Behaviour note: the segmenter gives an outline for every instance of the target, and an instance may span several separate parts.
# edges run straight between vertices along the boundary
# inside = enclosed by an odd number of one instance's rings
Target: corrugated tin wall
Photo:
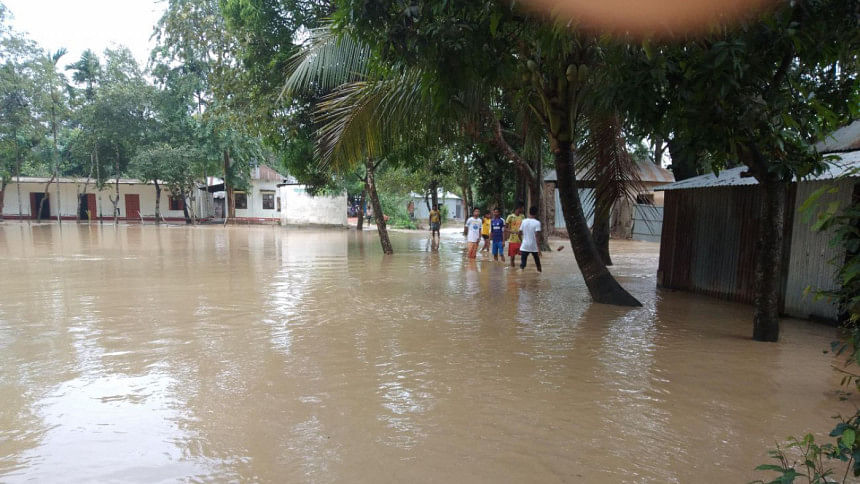
[[[660,242],[663,219],[663,212],[664,208],[652,205],[640,204],[636,204],[634,208],[633,229],[632,239],[636,240],[656,242]]]
[[[760,191],[758,186],[738,186],[666,191],[659,266],[657,279],[660,287],[692,291],[731,300],[749,303],[753,301],[755,249],[759,216]],[[794,202],[791,190],[787,200],[786,227],[790,231]]]
[[[803,182],[798,185],[795,206],[795,218],[792,229],[788,275],[785,291],[785,311],[787,315],[804,318],[818,318],[834,320],[838,317],[837,310],[830,301],[823,299],[816,301],[812,294],[805,296],[806,288],[810,286],[812,290],[829,290],[837,288],[836,279],[836,269],[831,262],[836,259],[841,261],[844,256],[844,248],[834,247],[829,243],[833,231],[821,232],[812,232],[811,227],[814,220],[807,214],[801,213],[799,208],[815,190],[825,186],[837,188],[837,193],[827,193],[820,198],[821,207],[825,207],[832,202],[838,202],[840,208],[847,206],[851,201],[856,179]]]
[[[580,188],[579,191],[580,198],[585,216],[589,227],[593,226],[594,188]],[[554,224],[556,229],[566,229],[558,188],[555,188],[555,210],[554,208],[555,217]]]

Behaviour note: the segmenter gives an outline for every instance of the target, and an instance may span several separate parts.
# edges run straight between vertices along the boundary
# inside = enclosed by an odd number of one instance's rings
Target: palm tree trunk
[[[614,278],[604,264],[587,224],[577,189],[570,142],[553,139],[554,159],[557,173],[559,194],[567,231],[575,257],[591,296],[594,302],[625,306],[641,306],[640,302],[625,290]]]
[[[759,180],[763,197],[762,201],[755,269],[754,318],[754,327],[753,338],[758,341],[775,342],[779,337],[779,307],[781,288],[783,258],[784,222],[786,199],[786,184],[771,180]]]
[[[611,207],[596,207],[594,213],[594,221],[592,229],[592,235],[603,263],[607,266],[613,266],[609,250],[610,230],[610,223]]]
[[[393,250],[387,230],[384,216],[378,194],[375,182],[375,166],[371,159],[367,159],[365,163],[366,166],[367,180],[366,188],[370,197],[377,228],[383,252],[387,255],[393,254]]]

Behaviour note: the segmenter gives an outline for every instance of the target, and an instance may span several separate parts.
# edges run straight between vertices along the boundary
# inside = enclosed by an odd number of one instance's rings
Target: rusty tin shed
[[[688,179],[658,188],[664,191],[664,213],[657,281],[660,287],[695,292],[740,302],[752,303],[754,293],[754,273],[760,193],[755,179],[741,176],[746,167],[725,170],[718,175],[710,174]],[[860,165],[860,150],[833,154],[838,157],[829,170],[817,177],[790,184],[787,200],[781,307],[782,313],[795,317],[833,320],[837,319],[837,309],[827,300],[817,300],[807,293],[807,289],[836,289],[835,268],[830,262],[844,256],[844,249],[830,246],[831,233],[812,232],[810,220],[800,210],[800,206],[819,186],[830,185],[839,189],[822,197],[823,203],[838,202],[842,208],[858,195],[858,177],[843,177]]]

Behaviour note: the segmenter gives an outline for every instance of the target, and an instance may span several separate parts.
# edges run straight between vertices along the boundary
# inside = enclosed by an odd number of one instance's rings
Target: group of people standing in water
[[[483,246],[479,251],[492,253],[494,260],[505,262],[505,242],[508,246],[507,251],[511,267],[514,267],[517,255],[520,255],[520,269],[526,269],[528,255],[532,256],[538,272],[542,271],[537,235],[541,230],[541,224],[537,217],[538,212],[537,207],[531,207],[527,217],[523,214],[524,206],[520,204],[503,220],[499,207],[487,212],[482,217],[478,208],[474,209],[472,215],[465,223],[464,233],[467,238],[467,258],[475,259],[479,250],[480,239],[484,240]],[[438,237],[441,224],[441,214],[435,204],[430,212],[429,219],[431,237]]]

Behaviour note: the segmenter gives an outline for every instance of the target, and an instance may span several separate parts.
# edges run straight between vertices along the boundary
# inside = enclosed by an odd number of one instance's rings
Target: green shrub
[[[394,228],[407,229],[416,229],[417,227],[414,221],[410,218],[406,209],[407,204],[410,198],[407,196],[401,196],[397,195],[380,193],[379,195],[383,213],[389,217],[388,225]]]

